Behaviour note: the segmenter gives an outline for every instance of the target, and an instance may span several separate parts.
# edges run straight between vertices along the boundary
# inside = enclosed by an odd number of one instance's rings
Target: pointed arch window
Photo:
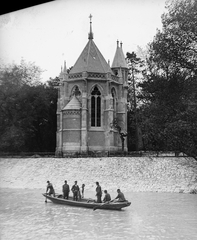
[[[91,126],[94,127],[100,127],[101,125],[101,93],[96,85],[91,93]]]
[[[117,105],[116,100],[116,93],[114,88],[112,88],[111,91],[112,98],[112,102],[113,116],[115,119],[116,115],[116,103]]]
[[[112,87],[111,92],[113,100],[112,105],[112,107],[115,111],[115,89],[113,88]]]

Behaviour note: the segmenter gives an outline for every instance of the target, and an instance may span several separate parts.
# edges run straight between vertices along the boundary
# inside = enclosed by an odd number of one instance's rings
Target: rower
[[[105,197],[103,199],[104,204],[106,202],[107,202],[111,201],[111,197],[109,193],[108,194],[107,190],[104,190]]]
[[[46,195],[49,189],[49,191],[48,195],[50,196],[52,193],[55,198],[55,191],[53,187],[52,183],[49,182],[51,181],[47,181]]]
[[[118,190],[117,188],[117,193],[118,193],[117,197],[112,201],[116,202],[125,202],[126,200],[124,195],[119,188]]]

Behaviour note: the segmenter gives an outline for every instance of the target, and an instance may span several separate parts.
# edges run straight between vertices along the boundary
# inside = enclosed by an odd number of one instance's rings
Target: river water
[[[64,239],[69,240],[108,239],[119,240],[117,239],[149,240],[163,239],[192,240],[197,239],[197,195],[172,193],[150,193],[152,192],[125,193],[126,197],[132,202],[131,206],[121,211],[93,210],[89,209],[77,208],[54,204],[49,201],[45,204],[45,199],[41,194],[43,190],[15,189],[0,189],[0,240],[25,240]],[[95,193],[89,192],[85,197],[93,197]]]

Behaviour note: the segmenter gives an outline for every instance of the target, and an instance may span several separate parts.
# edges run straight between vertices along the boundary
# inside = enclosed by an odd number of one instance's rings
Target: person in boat
[[[78,199],[81,200],[82,198],[80,189],[79,187],[78,195]]]
[[[107,190],[104,190],[105,197],[104,195],[103,201],[104,203],[107,202],[111,201],[111,197],[109,193],[108,194]]]
[[[81,195],[82,198],[84,198],[84,194],[85,184],[82,184],[81,191],[82,194]]]
[[[102,190],[100,184],[99,186],[99,182],[96,182],[96,187],[97,185],[96,190],[97,203],[102,203],[101,196],[102,198]]]
[[[118,193],[117,197],[112,201],[116,202],[125,202],[126,200],[124,195],[119,188],[118,190],[117,188],[117,193]]]
[[[76,180],[74,186],[73,184],[71,191],[72,189],[73,195],[73,199],[74,201],[78,201],[78,197],[79,193],[80,190],[78,184],[77,186],[77,182]]]
[[[50,181],[47,181],[46,195],[47,194],[47,192],[50,197],[53,193],[54,198],[55,196],[55,191],[53,186],[51,182],[50,184]],[[48,191],[49,189],[49,193]]]
[[[69,194],[70,190],[69,185],[68,185],[66,180],[65,179],[65,183],[62,187],[63,197],[64,199],[68,199],[69,198]]]

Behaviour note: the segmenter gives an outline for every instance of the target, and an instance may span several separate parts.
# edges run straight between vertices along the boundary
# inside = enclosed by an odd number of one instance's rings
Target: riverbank
[[[169,192],[186,193],[193,193],[197,192],[197,161],[192,158],[186,157],[181,157],[177,158],[173,157],[115,157],[109,158],[104,158],[4,158],[0,159],[0,188],[12,188],[45,189],[46,181],[50,180],[53,184],[57,192],[61,192],[61,187],[65,179],[66,179],[71,186],[76,179],[80,185],[84,182],[87,190],[91,190],[95,189],[95,182],[98,181],[101,183],[103,189],[113,190],[114,191],[119,188],[126,192],[139,191]]]

